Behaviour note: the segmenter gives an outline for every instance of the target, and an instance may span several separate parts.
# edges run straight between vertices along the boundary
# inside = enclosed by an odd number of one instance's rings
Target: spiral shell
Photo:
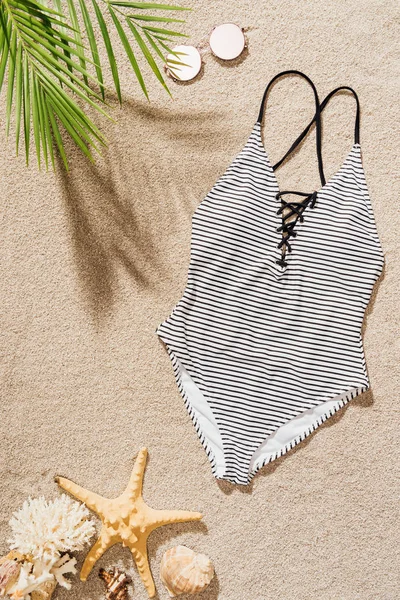
[[[181,545],[167,550],[164,554],[161,562],[160,571],[161,579],[171,598],[185,593],[190,594],[199,593],[208,586],[214,575],[214,568],[209,558],[203,554],[198,554],[186,547]]]

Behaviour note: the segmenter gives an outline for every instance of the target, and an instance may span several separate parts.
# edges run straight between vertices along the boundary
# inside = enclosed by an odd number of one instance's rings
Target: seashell
[[[106,586],[106,600],[128,600],[128,593],[127,584],[131,582],[131,578],[122,571],[115,567],[108,571],[101,569],[99,571],[99,576],[104,582]]]
[[[57,580],[50,580],[52,581],[47,581],[43,583],[35,590],[31,592],[31,600],[50,600],[55,589],[57,585]]]
[[[11,558],[4,557],[1,559],[0,570],[0,597],[4,597],[7,593],[10,588],[15,584],[18,579],[21,567],[18,561]]]
[[[208,586],[214,575],[214,568],[209,558],[203,554],[197,554],[192,550],[184,546],[179,545],[170,549],[165,552],[161,561],[160,572],[161,579],[171,598],[186,593],[192,594],[201,592]]]

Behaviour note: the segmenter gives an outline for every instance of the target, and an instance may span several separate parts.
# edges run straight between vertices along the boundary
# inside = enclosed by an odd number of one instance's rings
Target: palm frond
[[[71,37],[72,36],[67,35],[67,30],[64,26],[60,26],[60,31],[64,37],[65,45],[62,46],[64,54],[67,58],[71,58],[71,45],[76,43],[76,39]],[[62,12],[63,10],[62,0],[53,0],[54,3],[59,12]],[[72,70],[69,65],[69,70]],[[50,112],[48,112],[49,116],[50,118]],[[61,81],[59,85],[62,85]]]
[[[29,14],[40,19],[44,23],[48,26],[51,24],[57,27],[62,26],[74,32],[74,28],[65,21],[63,15],[44,6],[32,1],[31,2],[24,0],[23,2],[19,2],[16,0],[2,0],[2,3],[7,9],[12,11],[13,16]]]
[[[145,85],[144,80],[135,56],[129,43],[128,39],[122,26],[115,12],[111,6],[109,6],[109,11],[118,33],[121,41],[136,75],[136,76],[145,95],[148,99],[148,93]]]
[[[153,10],[188,11],[192,10],[190,8],[174,5],[170,5],[158,3],[137,2],[121,1],[115,0],[110,2],[113,6],[117,6],[135,9],[146,10]]]
[[[29,162],[31,136],[33,141],[39,166],[44,165],[46,169],[55,163],[55,149],[59,153],[66,168],[68,163],[64,145],[64,136],[68,135],[89,159],[107,143],[99,129],[86,112],[91,108],[110,119],[105,107],[105,75],[100,59],[100,43],[104,44],[114,86],[119,102],[122,103],[122,92],[116,57],[113,46],[115,38],[120,42],[141,88],[147,99],[149,95],[136,50],[141,54],[159,82],[170,93],[156,60],[165,61],[164,52],[173,38],[186,37],[183,33],[162,27],[171,23],[181,24],[185,20],[164,16],[157,16],[141,11],[186,11],[187,7],[148,2],[129,2],[114,0],[92,0],[90,8],[85,0],[52,0],[53,8],[36,0],[0,0],[0,93],[5,87],[5,128],[8,136],[14,120],[17,154],[22,133],[24,138],[26,162]],[[106,14],[110,17],[111,26],[118,35],[117,39],[111,33]],[[94,32],[99,30],[102,35],[99,40]]]
[[[156,43],[152,36],[146,31],[144,31],[144,34],[149,44],[153,49],[160,59],[164,61],[164,55],[160,48]]]
[[[71,37],[62,31],[71,31],[70,27],[61,28],[54,22],[62,23],[63,15],[32,0],[27,1],[25,15],[22,8],[26,5],[14,0],[2,0],[0,7],[0,46],[1,50],[0,71],[0,90],[7,79],[5,132],[9,133],[12,111],[14,107],[17,152],[19,145],[21,121],[23,115],[26,160],[29,161],[30,141],[30,132],[32,127],[35,150],[39,167],[43,163],[47,169],[50,163],[54,164],[54,141],[59,149],[63,142],[56,125],[58,121],[74,141],[88,157],[92,159],[92,150],[98,150],[98,143],[105,145],[105,140],[96,127],[73,99],[71,93],[79,97],[87,106],[91,106],[104,115],[108,114],[102,107],[102,98],[88,86],[91,80],[95,86],[100,84],[86,69],[86,61],[81,60],[81,50],[83,46],[80,38],[73,38],[75,47],[71,47]]]
[[[184,23],[184,20],[150,14],[140,14],[123,11],[126,9],[147,10],[182,11],[192,10],[185,7],[166,4],[143,2],[129,2],[121,0],[103,0],[104,5],[106,5],[132,67],[144,94],[148,97],[147,89],[144,83],[144,79],[135,54],[129,41],[127,33],[130,33],[156,78],[170,95],[170,91],[155,59],[160,59],[165,63],[165,58],[162,47],[159,43],[158,36],[163,34],[165,40],[169,41],[168,36],[189,37],[183,33],[150,25],[151,22],[160,23]],[[125,31],[124,26],[128,26],[128,32]]]
[[[92,0],[96,15],[101,31],[103,39],[106,49],[114,83],[118,99],[120,103],[122,103],[122,99],[120,83],[117,64],[106,23],[101,11],[96,0]]]
[[[54,114],[52,106],[49,100],[45,98],[46,109],[49,117],[53,138],[57,146],[60,155],[63,161],[66,170],[68,170],[68,163],[64,148],[62,139],[57,122],[55,114]]]
[[[11,39],[9,45],[9,58],[8,62],[9,66],[8,71],[8,80],[6,100],[6,135],[8,135],[11,116],[14,87],[15,67],[17,48],[17,37],[15,31],[12,31],[11,35]]]
[[[144,26],[143,29],[149,32],[157,33],[166,36],[189,37],[187,35],[182,33],[171,30],[168,30],[151,26]]]
[[[0,72],[0,91],[3,86],[9,54],[9,45],[11,36],[12,26],[10,21],[7,16],[0,11],[0,21],[2,25],[1,49]]]
[[[105,96],[105,92],[102,69],[101,66],[99,53],[97,44],[92,23],[88,9],[87,9],[85,0],[78,0],[84,23],[91,51],[91,53],[94,65],[95,65],[96,75],[101,87],[101,94],[104,101]]]
[[[75,43],[79,57],[79,62],[82,70],[84,82],[88,85],[88,78],[86,74],[86,68],[85,53],[83,48],[81,32],[77,14],[74,2],[74,0],[66,0],[67,4],[72,27],[74,28],[74,33]]]
[[[30,72],[30,84],[31,96],[32,114],[33,134],[35,145],[38,163],[39,169],[41,165],[41,154],[40,133],[39,112],[37,102],[37,86],[36,75],[33,69]]]
[[[16,150],[18,155],[21,124],[22,101],[23,95],[23,72],[22,49],[22,44],[19,44],[18,47],[16,59],[16,73],[15,77],[16,81],[15,92],[15,114],[16,122],[15,126],[16,134]]]
[[[179,23],[183,23],[186,21],[179,19],[177,19],[169,17],[159,17],[150,15],[132,14],[128,14],[127,16],[136,20],[151,22]]]
[[[162,75],[152,55],[143,39],[140,34],[138,30],[130,19],[127,20],[129,28],[132,32],[135,39],[144,56],[152,69],[157,78],[167,91],[170,93],[168,88]]]
[[[30,115],[31,110],[30,105],[29,71],[28,58],[26,54],[23,57],[23,65],[22,69],[23,73],[23,111],[24,129],[25,151],[26,162],[28,165],[29,159],[30,137],[31,126]]]

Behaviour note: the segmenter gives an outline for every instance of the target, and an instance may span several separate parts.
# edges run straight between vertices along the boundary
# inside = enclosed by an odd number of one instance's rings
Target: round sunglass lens
[[[209,41],[211,50],[216,57],[225,60],[232,60],[238,57],[243,52],[245,45],[245,37],[241,28],[235,24],[227,23],[215,27],[212,32]]]
[[[189,81],[195,78],[199,73],[201,69],[201,56],[197,48],[193,46],[180,45],[173,48],[173,53],[168,54],[166,58],[166,67],[169,74],[175,79],[181,81]]]

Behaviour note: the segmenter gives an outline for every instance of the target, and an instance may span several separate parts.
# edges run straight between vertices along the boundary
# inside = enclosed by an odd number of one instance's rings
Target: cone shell
[[[214,575],[214,568],[209,558],[203,554],[197,554],[192,550],[184,546],[177,546],[166,551],[161,561],[160,572],[161,579],[171,597],[177,596],[181,594],[193,594],[201,592],[208,586]]]
[[[45,582],[38,588],[31,593],[31,600],[50,600],[55,589],[58,583],[54,580]]]
[[[19,576],[21,566],[17,561],[6,557],[1,560],[0,569],[0,597],[4,597],[8,591],[17,580]]]

